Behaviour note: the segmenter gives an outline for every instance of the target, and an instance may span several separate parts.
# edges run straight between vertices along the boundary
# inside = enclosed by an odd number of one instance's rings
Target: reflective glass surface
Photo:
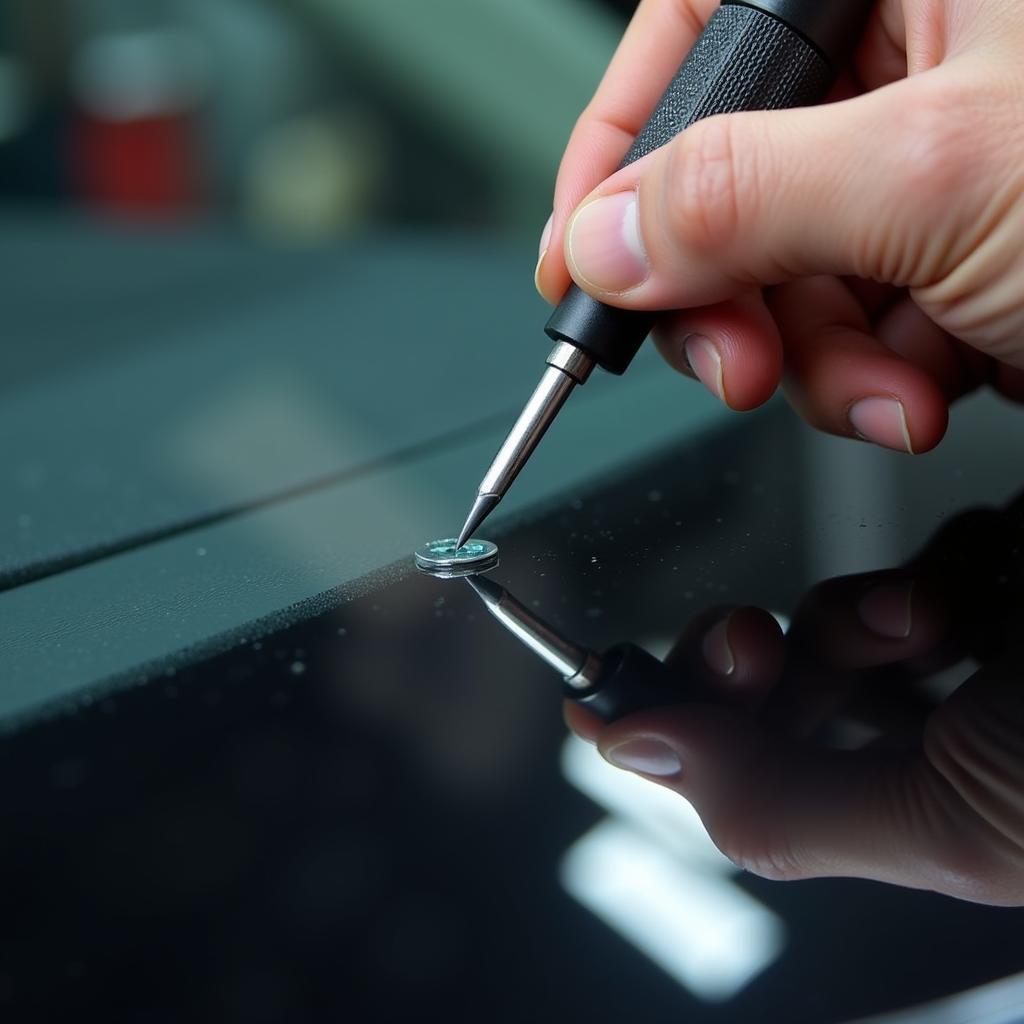
[[[9,0],[0,7],[0,266],[4,289],[0,424],[0,1022],[319,1024],[326,1021],[850,1022],[1024,1022],[1021,705],[1019,700],[1021,413],[984,396],[958,403],[941,449],[914,460],[813,433],[780,407],[736,418],[703,387],[677,379],[648,345],[622,380],[596,373],[573,397],[481,535],[500,543],[502,564],[474,583],[417,574],[412,550],[459,529],[485,467],[544,370],[546,310],[531,275],[561,152],[620,40],[635,0],[365,0]],[[682,766],[667,788],[610,766],[563,722],[563,682],[591,708],[642,706],[645,729],[674,739]],[[591,737],[596,725],[570,704],[572,724]]]
[[[1021,576],[1020,442],[1008,443],[1005,420],[985,403],[963,412],[947,445],[919,461],[815,436],[781,408],[667,448],[623,474],[556,501],[498,535],[503,561],[488,577],[573,645],[599,653],[626,641],[669,661],[679,686],[679,706],[652,715],[703,715],[716,744],[694,745],[693,784],[719,843],[753,847],[803,820],[796,860],[819,875],[868,873],[889,881],[826,877],[773,881],[739,869],[719,853],[684,798],[609,766],[564,727],[560,676],[493,617],[466,581],[425,578],[408,562],[360,596],[282,631],[250,635],[216,657],[148,672],[9,732],[0,745],[5,824],[0,842],[4,918],[0,997],[8,1019],[136,1021],[513,1020],[840,1022],[953,997],[969,1000],[905,1019],[968,1020],[966,1007],[1021,1004],[1020,987],[957,996],[1024,971],[1023,910],[984,904],[1024,891],[1020,666]],[[939,713],[952,753],[940,802],[925,802],[915,837],[899,836],[863,781],[864,766],[914,763]],[[738,693],[707,675],[704,637],[726,608],[762,608],[786,628],[735,651],[751,690]],[[957,888],[966,900],[928,890]]]

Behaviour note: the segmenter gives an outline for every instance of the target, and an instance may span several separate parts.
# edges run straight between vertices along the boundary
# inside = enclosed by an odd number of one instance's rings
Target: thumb
[[[663,148],[612,176],[575,211],[566,230],[565,249],[569,271],[580,286],[603,301],[629,308],[662,309],[704,306],[730,298],[744,288],[826,273],[856,276],[910,287],[934,283],[956,267],[959,226],[970,223],[967,208],[978,188],[964,136],[970,125],[956,118],[955,89],[938,69],[843,102],[797,110],[731,114],[700,121]]]
[[[775,881],[822,877],[857,877],[979,898],[977,879],[950,864],[947,846],[962,850],[965,844],[945,842],[956,834],[957,822],[949,820],[937,791],[943,787],[921,759],[877,750],[848,751],[817,749],[766,732],[755,720],[726,708],[708,705],[691,705],[680,708],[638,713],[602,730],[596,741],[606,760],[678,792],[693,805],[718,848],[739,867]]]

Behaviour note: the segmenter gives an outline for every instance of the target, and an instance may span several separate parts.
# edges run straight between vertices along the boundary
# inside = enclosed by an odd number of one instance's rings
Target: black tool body
[[[605,722],[610,723],[638,711],[670,706],[686,700],[686,689],[677,676],[655,657],[635,644],[623,643],[611,648],[600,657],[601,669],[595,684],[584,690],[566,684],[564,692],[567,697],[590,710]]]
[[[712,115],[739,111],[780,109],[814,104],[823,100],[860,36],[873,0],[755,0],[749,3],[726,0],[711,19],[624,159],[623,167],[665,144],[695,122]],[[601,368],[618,375],[625,371],[658,318],[658,314],[621,309],[598,302],[573,284],[544,328],[553,341],[566,341],[590,353]]]

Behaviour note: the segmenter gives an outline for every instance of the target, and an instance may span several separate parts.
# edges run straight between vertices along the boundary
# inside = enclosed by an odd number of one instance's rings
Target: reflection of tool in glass
[[[858,40],[874,0],[725,0],[708,24],[622,163],[624,167],[668,142],[688,126],[711,115],[746,110],[769,110],[820,103]],[[656,314],[621,309],[600,303],[572,285],[544,328],[556,343],[540,382],[485,474],[458,540],[462,545],[500,502],[576,385],[585,383],[595,364],[614,374],[623,374],[655,322]]]
[[[636,645],[625,643],[614,646],[601,655],[577,645],[560,634],[523,605],[501,586],[484,576],[467,576],[466,581],[482,600],[490,613],[528,647],[555,669],[565,680],[565,695],[593,712],[608,723],[636,711],[679,703],[683,696],[678,681],[660,661]]]

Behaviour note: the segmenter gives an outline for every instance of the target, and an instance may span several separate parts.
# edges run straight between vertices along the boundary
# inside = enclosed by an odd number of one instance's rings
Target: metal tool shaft
[[[493,460],[480,485],[473,506],[458,538],[458,546],[462,546],[501,500],[527,462],[576,385],[586,381],[594,367],[594,360],[582,350],[566,342],[558,342],[547,360],[548,368]]]
[[[513,635],[562,675],[565,685],[562,694],[595,714],[604,722],[611,722],[637,711],[666,707],[679,703],[683,695],[677,675],[645,650],[631,643],[617,644],[600,655],[571,641],[517,600],[503,587],[484,576],[470,576],[465,580],[482,600],[490,613]]]
[[[504,588],[483,576],[470,576],[465,580],[482,600],[490,613],[530,649],[556,670],[572,688],[586,689],[592,686],[600,670],[600,661],[595,653],[578,645],[563,636],[523,605]]]

